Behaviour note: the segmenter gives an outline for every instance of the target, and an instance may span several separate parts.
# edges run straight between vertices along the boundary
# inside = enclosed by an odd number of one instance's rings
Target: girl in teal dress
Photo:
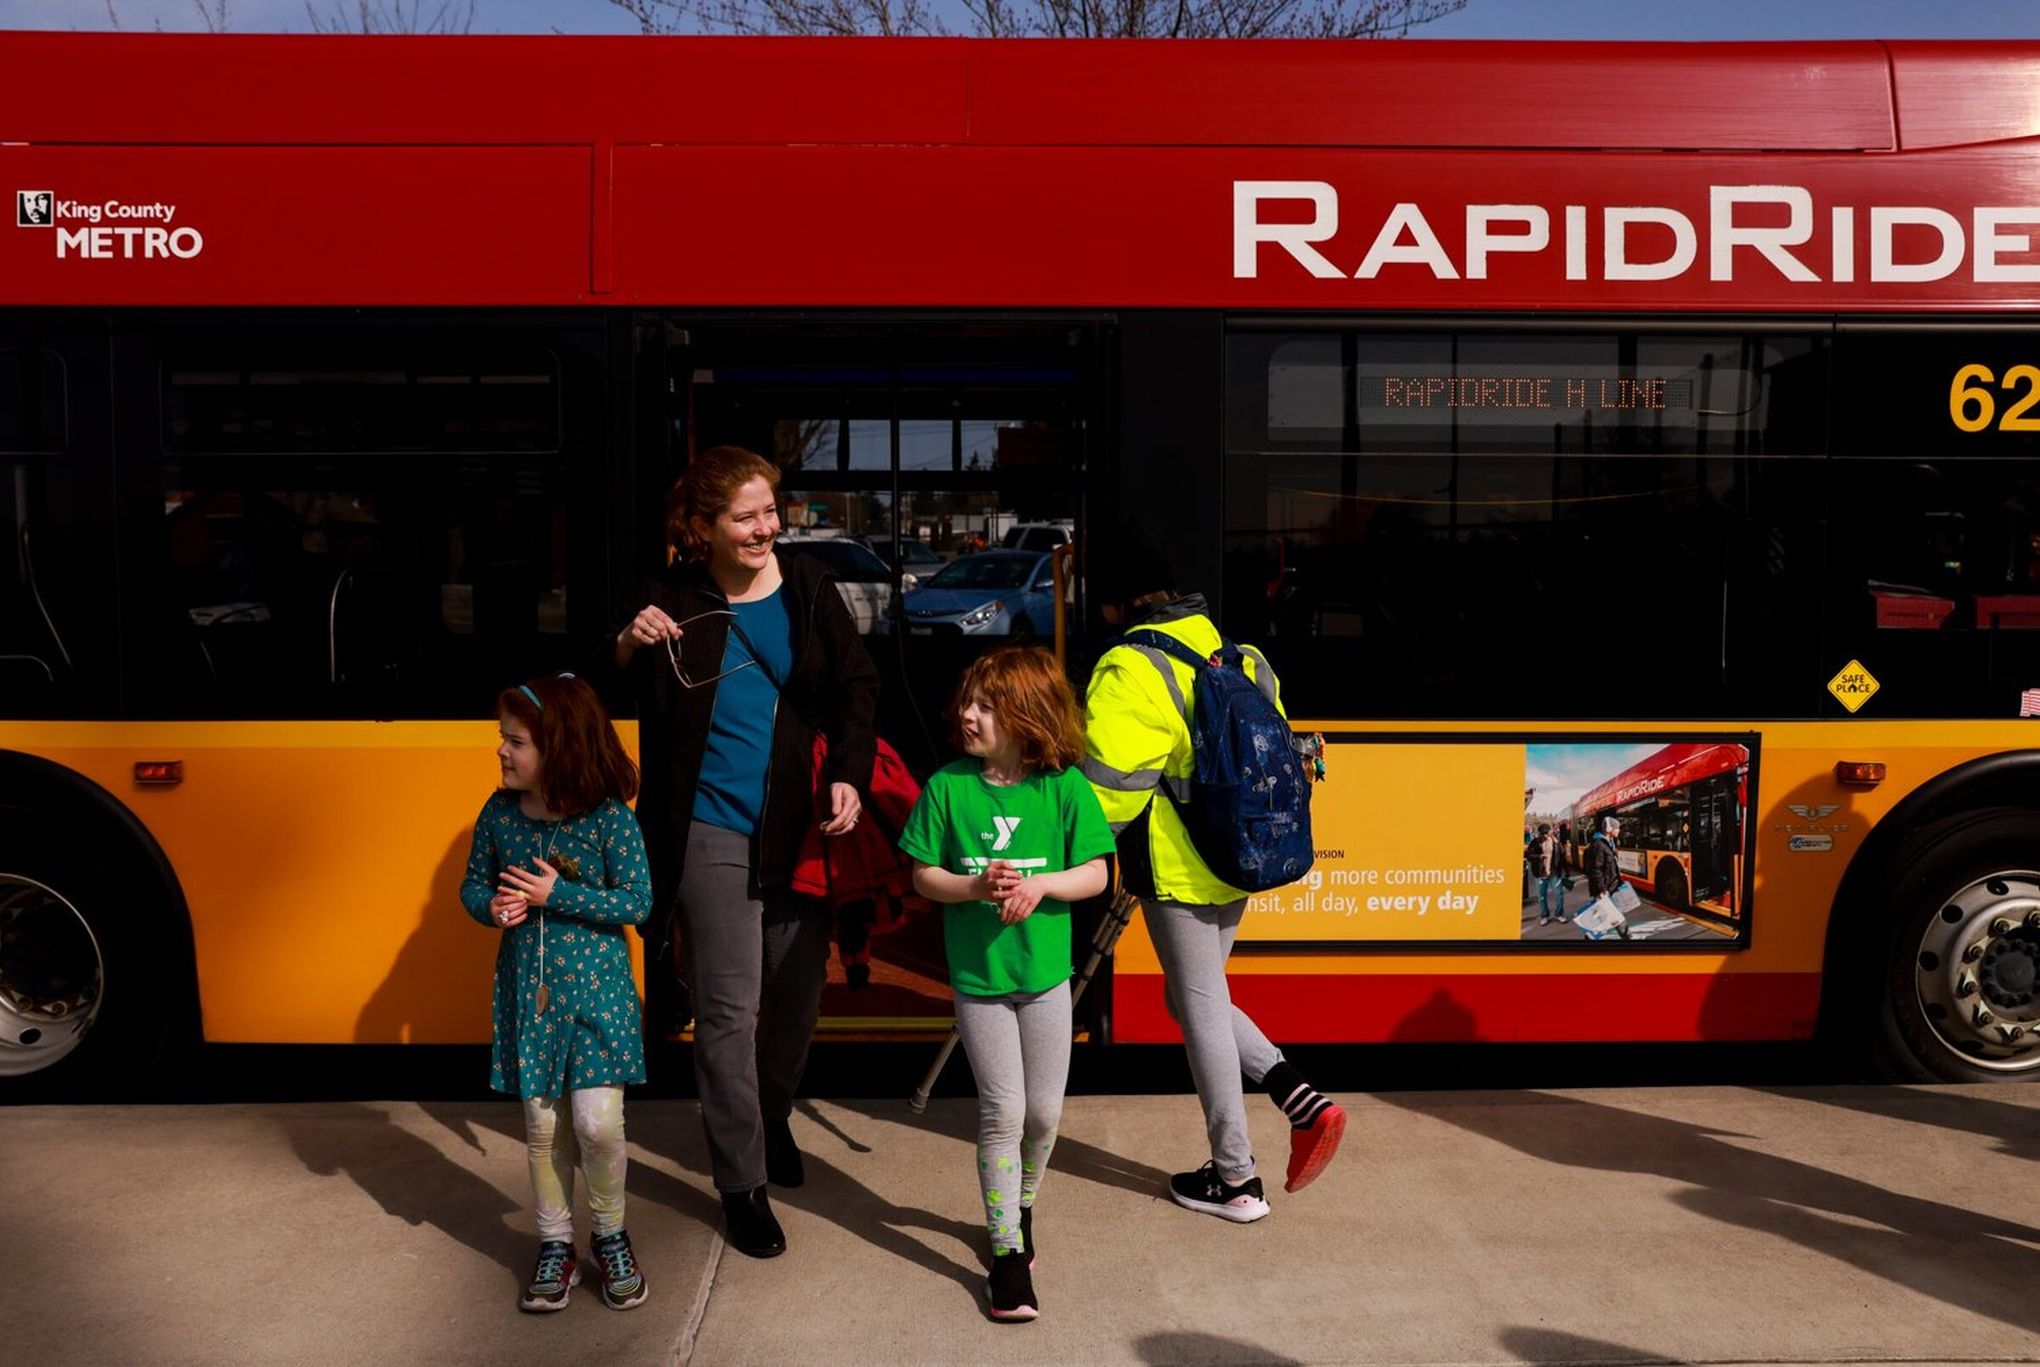
[[[541,1246],[533,1276],[519,1298],[520,1309],[538,1312],[562,1310],[582,1274],[573,1247],[572,1198],[576,1161],[586,1175],[603,1300],[613,1309],[629,1309],[646,1299],[647,1286],[624,1227],[626,1155],[623,1122],[623,1085],[645,1081],[640,1010],[623,927],[645,922],[653,895],[639,827],[626,803],[637,792],[638,776],[592,688],[570,675],[538,679],[503,693],[498,701],[502,787],[488,799],[477,819],[461,897],[470,916],[501,933],[494,980],[492,1087],[522,1097]]]

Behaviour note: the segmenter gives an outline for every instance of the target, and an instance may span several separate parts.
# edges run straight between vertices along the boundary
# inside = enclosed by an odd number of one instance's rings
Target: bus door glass
[[[108,626],[109,614],[89,609],[112,601],[116,561],[107,349],[104,328],[75,321],[10,323],[0,322],[0,718],[93,714],[115,698],[117,644]]]
[[[1732,780],[1727,777],[1715,777],[1695,786],[1690,803],[1691,821],[1690,846],[1691,880],[1690,896],[1696,901],[1721,901],[1732,888],[1737,837],[1735,831]]]

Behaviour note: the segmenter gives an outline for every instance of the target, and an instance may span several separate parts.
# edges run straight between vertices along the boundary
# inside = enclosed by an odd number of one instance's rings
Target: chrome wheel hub
[[[104,962],[95,938],[79,910],[54,889],[23,876],[0,872],[0,1077],[26,1075],[49,1067],[76,1048],[96,1021],[104,999]]]
[[[2007,1074],[2040,1069],[2040,873],[2008,870],[1975,880],[1952,895],[1927,922],[1916,954],[1915,981],[1919,1007],[1939,1043],[1971,1066]]]

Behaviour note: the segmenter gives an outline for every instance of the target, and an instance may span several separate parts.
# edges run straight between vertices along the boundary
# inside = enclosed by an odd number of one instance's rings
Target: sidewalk
[[[979,1313],[983,1244],[971,1158],[972,1102],[938,1101],[919,1119],[896,1100],[805,1105],[794,1124],[809,1161],[806,1187],[773,1195],[792,1246],[784,1258],[755,1262],[722,1247],[694,1106],[677,1101],[633,1105],[630,1228],[653,1287],[645,1307],[617,1315],[586,1286],[562,1315],[520,1316],[513,1295],[533,1252],[519,1113],[513,1105],[362,1104],[0,1109],[0,1206],[12,1272],[0,1301],[0,1341],[10,1362],[969,1363],[1490,1363],[2040,1361],[2040,1090],[2013,1088],[1692,1089],[1359,1096],[1340,1160],[1316,1186],[1293,1197],[1279,1191],[1285,1133],[1272,1106],[1251,1104],[1274,1215],[1244,1228],[1177,1210],[1161,1194],[1167,1169],[1200,1160],[1201,1123],[1192,1097],[1072,1097],[1037,1216],[1041,1321],[995,1326]]]

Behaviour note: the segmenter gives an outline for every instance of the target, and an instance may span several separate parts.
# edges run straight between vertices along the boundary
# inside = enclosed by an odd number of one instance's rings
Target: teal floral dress
[[[460,897],[473,919],[502,934],[494,980],[491,1088],[524,1098],[561,1096],[570,1089],[644,1082],[645,1070],[641,1020],[624,927],[643,924],[652,909],[652,892],[641,832],[631,809],[614,799],[589,812],[557,822],[532,819],[520,810],[518,793],[501,789],[486,802],[478,818]],[[497,926],[488,910],[503,869],[516,864],[534,872],[541,856],[561,871],[544,909],[533,908],[526,921],[506,931]],[[538,1012],[541,933],[544,947],[543,981],[549,998],[545,1012]]]

